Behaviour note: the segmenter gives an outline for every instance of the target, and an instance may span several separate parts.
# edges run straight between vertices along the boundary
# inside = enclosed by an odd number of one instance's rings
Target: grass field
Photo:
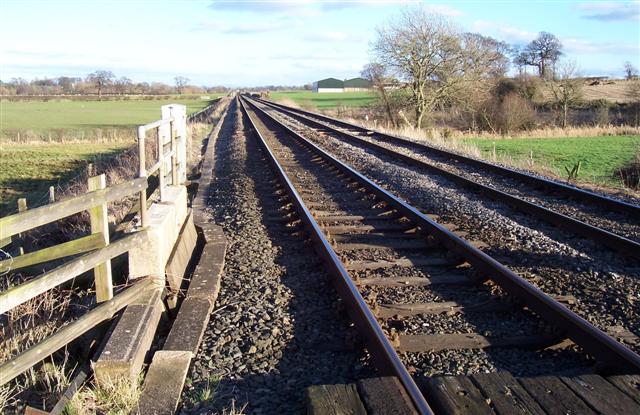
[[[79,168],[99,157],[115,156],[132,144],[130,143],[66,143],[64,144],[4,145],[0,149],[0,215],[4,216],[9,211],[14,211],[16,207],[16,200],[20,197],[28,197],[29,206],[46,203],[48,186],[60,184],[65,184],[76,175]]]
[[[633,159],[636,153],[640,148],[640,136],[610,136],[555,138],[529,138],[507,139],[466,139],[470,142],[478,146],[485,157],[491,159],[495,142],[495,149],[498,160],[508,158],[515,160],[526,160],[533,156],[534,164],[548,167],[562,177],[567,177],[565,167],[570,170],[579,160],[581,164],[578,180],[584,180],[595,183],[619,186],[621,181],[616,177],[616,172],[627,163]]]
[[[14,130],[21,130],[44,131],[58,129],[66,129],[89,130],[99,128],[130,127],[153,121],[160,118],[160,106],[171,103],[186,104],[188,113],[197,111],[207,106],[210,100],[192,99],[146,100],[111,101],[44,101],[0,102],[0,128],[2,132]]]
[[[292,91],[288,92],[270,92],[270,98],[274,100],[291,100],[304,107],[314,107],[320,109],[328,109],[340,106],[351,107],[363,107],[369,105],[375,100],[376,96],[375,92],[355,92],[333,93],[316,93],[309,91]]]

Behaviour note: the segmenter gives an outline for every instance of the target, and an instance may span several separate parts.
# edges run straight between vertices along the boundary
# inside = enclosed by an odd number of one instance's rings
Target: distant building
[[[365,79],[361,78],[355,78],[343,81],[335,78],[327,78],[313,83],[313,92],[323,93],[332,92],[336,92],[363,91],[371,89],[371,83]]]
[[[372,82],[360,77],[350,79],[344,81],[344,92],[355,91],[366,91],[372,88]]]

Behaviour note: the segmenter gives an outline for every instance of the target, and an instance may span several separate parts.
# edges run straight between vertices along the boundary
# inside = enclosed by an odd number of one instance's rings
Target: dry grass
[[[133,413],[137,407],[141,392],[142,377],[133,380],[125,376],[110,378],[104,379],[99,382],[94,381],[90,384],[86,385],[77,392],[65,408],[65,414],[70,415],[119,414],[126,414]]]

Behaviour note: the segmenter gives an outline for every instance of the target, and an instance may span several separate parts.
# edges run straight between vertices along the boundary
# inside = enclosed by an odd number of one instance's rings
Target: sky
[[[450,18],[461,30],[481,33],[515,45],[523,45],[535,38],[540,31],[552,32],[562,41],[566,58],[576,61],[581,75],[621,77],[625,60],[640,68],[640,1],[496,1],[247,1],[81,0],[1,0],[0,8],[0,79],[7,81],[17,76],[28,79],[63,76],[84,76],[96,70],[111,70],[117,77],[125,76],[136,82],[155,81],[172,84],[175,76],[185,76],[195,85],[257,86],[262,85],[301,85],[328,77],[345,78],[355,77],[369,60],[370,44],[375,38],[375,29],[399,14],[403,9],[420,6]]]

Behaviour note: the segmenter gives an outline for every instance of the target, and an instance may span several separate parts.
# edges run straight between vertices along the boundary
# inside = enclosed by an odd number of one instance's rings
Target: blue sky
[[[582,75],[621,76],[623,63],[628,60],[640,68],[640,1],[451,1],[447,2],[409,1],[154,1],[133,0],[91,1],[53,1],[1,0],[0,8],[0,80],[21,77],[28,79],[61,76],[84,76],[97,69],[111,70],[118,76],[126,76],[136,81],[157,81],[172,83],[175,76],[186,76],[196,85],[252,86],[270,84],[299,85],[330,76],[345,78],[356,76],[368,59],[370,41],[375,37],[375,28],[399,13],[404,8],[422,4],[433,11],[446,15],[464,30],[489,35],[512,44],[527,44],[541,31],[549,31],[562,39],[567,57],[576,61]]]

